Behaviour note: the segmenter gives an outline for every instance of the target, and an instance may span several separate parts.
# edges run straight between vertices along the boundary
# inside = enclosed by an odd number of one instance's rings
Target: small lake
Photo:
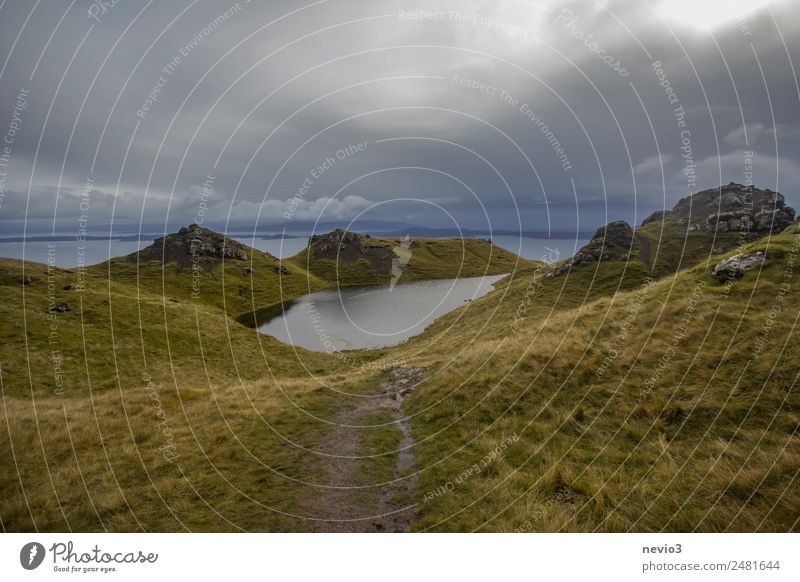
[[[397,344],[419,334],[437,318],[493,290],[493,284],[506,275],[427,281],[387,286],[356,287],[328,290],[307,295],[294,301],[275,317],[258,328],[260,332],[274,337],[284,342],[311,350],[328,352],[353,349],[378,348]]]

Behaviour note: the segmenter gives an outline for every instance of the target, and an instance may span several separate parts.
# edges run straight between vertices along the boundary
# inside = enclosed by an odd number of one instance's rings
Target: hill
[[[330,287],[405,282],[427,279],[466,277],[508,273],[517,268],[529,267],[535,264],[482,240],[464,239],[380,239],[339,230],[312,237],[307,248],[293,258],[282,260],[198,225],[191,225],[164,237],[138,252],[92,267],[91,272],[118,282],[125,282],[147,291],[175,299],[199,303],[220,309],[237,322],[252,326],[294,298]]]
[[[648,216],[636,230],[623,221],[613,222],[597,231],[590,241],[571,258],[560,265],[553,271],[552,276],[562,275],[578,267],[601,261],[621,261],[629,264],[640,263],[655,277],[673,274],[714,256],[722,254],[765,236],[783,231],[792,224],[795,218],[795,209],[786,206],[784,195],[770,190],[763,190],[731,182],[727,185],[703,191],[680,200],[671,211],[658,211]],[[621,288],[627,288],[627,282],[623,281]]]
[[[393,282],[400,283],[421,280],[505,274],[520,268],[534,266],[536,262],[523,259],[510,252],[495,246],[488,240],[465,238],[458,239],[420,238],[379,238],[338,229],[330,233],[311,237],[307,248],[289,261],[333,285],[367,285]]]
[[[116,258],[91,268],[91,272],[99,276],[106,276],[113,281],[134,285],[141,289],[173,299],[202,304],[219,309],[235,320],[251,320],[253,311],[276,305],[301,295],[328,287],[329,283],[318,278],[290,261],[282,261],[273,256],[233,240],[223,235],[197,225],[191,225],[156,240],[153,244],[131,255]]]
[[[432,369],[423,389],[417,389],[406,404],[420,444],[420,466],[431,468],[421,474],[418,529],[441,531],[795,531],[800,521],[800,498],[792,491],[800,469],[800,401],[796,390],[800,349],[793,338],[797,321],[797,291],[784,283],[800,252],[800,229],[793,227],[782,233],[748,243],[738,250],[744,257],[764,253],[765,261],[735,280],[723,282],[711,275],[715,265],[733,256],[730,252],[658,281],[636,267],[637,287],[624,291],[613,291],[623,277],[612,261],[601,265],[594,280],[592,268],[579,268],[567,277],[548,278],[542,272],[519,273],[495,293],[479,300],[471,313],[446,315],[402,349],[401,357],[419,354],[414,364]],[[437,346],[461,346],[456,357]],[[475,466],[481,469],[464,479],[465,469]]]
[[[312,282],[322,288],[334,284],[337,268],[348,284],[459,272],[450,257],[461,257],[460,244],[348,236],[343,230],[314,239],[304,253],[282,262],[244,246],[236,247],[205,232],[200,298],[191,296],[194,264],[170,253],[187,245],[192,229],[142,252],[89,270],[84,290],[74,289],[78,272],[0,260],[0,319],[10,331],[0,368],[6,436],[0,439],[0,514],[5,530],[150,531],[320,531],[798,531],[800,456],[799,344],[795,340],[799,298],[793,277],[800,251],[800,227],[777,227],[793,213],[776,193],[757,191],[753,207],[773,213],[769,223],[756,219],[743,237],[724,213],[742,211],[726,187],[679,202],[674,210],[635,229],[621,222],[605,226],[568,265],[527,264],[496,285],[495,291],[450,313],[404,344],[380,350],[325,354],[293,349],[236,322],[241,312],[284,296],[274,285],[299,293]],[[485,241],[469,242],[464,269],[509,268]],[[237,286],[251,280],[264,288],[256,300],[239,296]]]

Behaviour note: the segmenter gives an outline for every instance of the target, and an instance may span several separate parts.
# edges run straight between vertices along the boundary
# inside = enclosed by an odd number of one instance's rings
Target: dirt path
[[[651,257],[652,250],[651,249],[651,242],[649,238],[645,236],[636,233],[640,244],[640,252],[639,254],[640,258],[650,270],[652,270]]]
[[[342,413],[336,418],[337,427],[330,439],[325,443],[324,452],[337,456],[321,462],[322,481],[327,486],[317,488],[309,502],[311,513],[317,520],[307,522],[309,530],[324,532],[408,532],[415,514],[408,496],[413,492],[417,479],[411,472],[415,463],[414,440],[409,422],[402,412],[402,402],[424,379],[426,370],[422,368],[399,368],[389,373],[380,386],[380,393],[376,396],[364,398],[360,406]],[[385,428],[397,427],[403,433],[394,458],[393,476],[382,481],[394,481],[384,486],[373,486],[369,478],[380,462],[386,463],[386,457],[367,457],[362,449],[367,430],[356,426],[371,423],[362,419],[376,414],[386,415],[395,424]],[[377,429],[370,429],[374,435]]]

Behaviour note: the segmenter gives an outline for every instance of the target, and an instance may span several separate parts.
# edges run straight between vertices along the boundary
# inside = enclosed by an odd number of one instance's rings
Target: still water
[[[497,246],[512,252],[525,259],[544,261],[552,263],[571,257],[583,246],[587,243],[588,239],[581,238],[569,239],[559,239],[531,238],[514,236],[500,235],[491,237],[492,242]]]
[[[27,261],[46,264],[50,259],[56,266],[67,269],[77,267],[83,258],[83,265],[87,266],[101,263],[115,257],[130,254],[152,243],[152,241],[120,240],[116,239],[108,240],[88,240],[80,245],[74,240],[15,242],[0,241],[0,257],[23,259]]]
[[[384,347],[394,345],[420,333],[437,318],[493,290],[493,284],[505,276],[492,276],[416,282],[396,285],[345,288],[314,293],[298,298],[279,315],[259,327],[259,331],[272,336],[284,342],[315,351],[332,351]]]

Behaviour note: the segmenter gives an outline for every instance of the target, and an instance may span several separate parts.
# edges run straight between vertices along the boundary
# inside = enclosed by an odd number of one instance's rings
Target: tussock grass
[[[232,314],[247,309],[248,297],[232,312],[225,289],[198,302],[177,289],[185,283],[177,273],[165,300],[158,275],[136,287],[134,273],[109,280],[103,272],[93,271],[83,298],[83,328],[75,292],[62,290],[75,274],[58,270],[55,295],[73,309],[57,316],[58,342],[70,388],[57,395],[48,343],[46,273],[26,268],[37,280],[20,287],[21,264],[0,260],[0,315],[9,333],[2,360],[2,417],[7,425],[0,438],[0,515],[5,530],[147,531],[216,530],[308,531],[308,500],[317,493],[321,451],[334,428],[332,421],[362,395],[376,392],[383,362],[430,368],[426,381],[405,402],[417,444],[416,531],[797,531],[800,512],[797,478],[800,471],[797,319],[800,300],[793,281],[759,358],[752,354],[762,326],[781,291],[785,270],[800,229],[745,245],[743,251],[767,250],[767,263],[726,288],[708,275],[719,256],[696,253],[698,261],[643,285],[653,273],[641,261],[596,263],[575,269],[568,276],[549,278],[534,264],[515,271],[490,294],[439,319],[422,334],[397,347],[348,354],[351,359],[296,350],[237,324]],[[395,425],[363,431],[361,453],[378,455],[361,484],[385,482],[399,437]],[[171,463],[160,448],[166,441],[143,372],[148,372],[173,436],[176,457]],[[427,273],[450,260],[433,252],[412,273]],[[682,323],[698,286],[703,289],[687,324]]]
[[[591,278],[592,266],[576,271],[574,284],[558,278],[547,280],[529,305],[524,322],[516,333],[509,332],[512,310],[503,307],[524,297],[526,273],[516,273],[504,288],[459,312],[450,313],[403,349],[408,353],[423,345],[426,358],[442,362],[440,369],[409,404],[421,445],[422,491],[433,490],[475,461],[474,443],[500,443],[511,431],[521,436],[520,443],[506,453],[497,475],[477,475],[446,495],[422,505],[417,529],[440,531],[488,530],[575,531],[782,531],[798,529],[797,475],[800,470],[796,419],[800,400],[796,391],[798,349],[793,326],[798,313],[796,290],[785,297],[784,314],[771,330],[769,353],[753,358],[754,340],[777,295],[788,253],[798,229],[745,246],[744,251],[767,250],[769,260],[760,274],[754,271],[734,283],[726,299],[723,286],[709,277],[704,264],[651,284],[622,347],[613,342],[638,300],[636,284],[643,272],[621,274],[624,265],[602,265],[600,269],[618,276]],[[646,383],[678,332],[690,297],[699,282],[705,284],[703,297],[667,366],[649,391]],[[573,494],[568,509],[552,501],[552,472],[557,471]],[[602,376],[597,374],[612,348],[618,352]],[[449,360],[440,345],[459,355]],[[489,323],[484,325],[485,313],[496,310]]]

